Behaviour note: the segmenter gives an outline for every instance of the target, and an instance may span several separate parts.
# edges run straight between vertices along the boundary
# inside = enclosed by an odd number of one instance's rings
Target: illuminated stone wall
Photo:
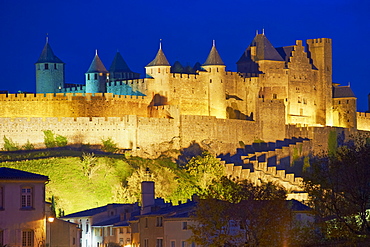
[[[370,113],[362,112],[357,112],[357,129],[360,130],[370,131]]]

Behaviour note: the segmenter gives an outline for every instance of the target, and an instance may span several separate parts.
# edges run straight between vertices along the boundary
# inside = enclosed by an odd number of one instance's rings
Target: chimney
[[[142,201],[141,214],[143,214],[147,213],[151,211],[151,207],[154,206],[155,202],[155,198],[154,183],[153,181],[143,181],[141,184],[141,192],[142,190],[141,196]]]

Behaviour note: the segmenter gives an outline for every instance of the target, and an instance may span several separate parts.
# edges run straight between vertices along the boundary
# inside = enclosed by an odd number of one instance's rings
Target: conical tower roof
[[[45,45],[39,58],[36,63],[63,63],[63,61],[58,58],[54,53],[51,48],[51,47],[48,42],[48,40],[47,40]]]
[[[224,65],[224,63],[221,58],[216,48],[215,43],[213,40],[213,44],[210,52],[203,66],[212,65]]]
[[[108,72],[105,67],[98,55],[96,50],[96,52],[95,56],[87,72],[85,73],[97,73],[95,72],[102,73],[108,73]]]
[[[170,66],[170,65],[162,49],[162,46],[160,42],[160,47],[156,55],[156,56],[153,61],[152,61],[145,67],[154,66]]]
[[[117,51],[117,52],[109,69],[110,72],[132,72],[123,58],[121,54]]]
[[[279,53],[273,46],[264,34],[264,33],[260,34],[257,34],[249,46],[240,59],[239,62],[241,62],[245,60],[245,56],[250,56],[250,52],[248,52],[251,48],[252,46],[256,47],[256,55],[254,59],[257,60],[269,60],[280,61],[284,61],[284,60]]]

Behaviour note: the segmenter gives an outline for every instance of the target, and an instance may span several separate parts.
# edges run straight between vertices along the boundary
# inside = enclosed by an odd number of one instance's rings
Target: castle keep
[[[342,86],[332,82],[332,40],[327,38],[309,39],[305,43],[298,39],[294,45],[275,48],[264,34],[257,34],[238,60],[236,72],[227,71],[214,41],[208,56],[203,64],[184,68],[178,61],[171,66],[166,57],[161,45],[154,59],[147,65],[145,78],[132,71],[118,52],[108,70],[96,52],[93,60],[85,75],[85,85],[66,84],[64,77],[64,62],[55,55],[48,41],[35,65],[36,73],[36,94],[0,94],[0,133],[21,145],[29,141],[41,147],[43,143],[43,130],[51,130],[56,133],[67,137],[70,144],[88,143],[93,144],[100,144],[102,138],[112,138],[121,148],[130,150],[137,155],[155,156],[168,149],[179,149],[187,147],[194,142],[198,143],[218,154],[224,153],[234,154],[241,144],[250,144],[257,140],[268,142],[296,138],[309,138],[312,151],[326,149],[328,133],[332,131],[339,133],[352,133],[356,130],[370,130],[370,118],[368,114],[356,112],[356,98],[349,86]]]

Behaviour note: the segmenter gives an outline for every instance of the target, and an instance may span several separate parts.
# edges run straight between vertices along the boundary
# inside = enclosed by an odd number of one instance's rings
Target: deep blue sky
[[[45,35],[49,33],[49,42],[55,53],[66,65],[66,82],[84,83],[84,76],[98,48],[100,58],[108,69],[118,48],[132,70],[140,73],[144,72],[144,66],[152,60],[157,52],[159,39],[163,39],[163,49],[171,64],[178,60],[184,65],[205,61],[214,39],[218,50],[228,69],[235,71],[235,63],[254,37],[256,30],[265,29],[266,36],[275,47],[293,45],[297,39],[319,38],[324,37],[333,39],[333,81],[345,85],[350,83],[358,99],[358,110],[363,111],[368,109],[367,96],[370,91],[370,50],[368,46],[370,35],[370,0],[233,0],[188,0],[184,1],[172,0],[104,0],[0,0],[0,46],[1,50],[0,65],[0,90],[22,91],[35,91],[35,79],[34,64],[37,60],[45,43]]]

